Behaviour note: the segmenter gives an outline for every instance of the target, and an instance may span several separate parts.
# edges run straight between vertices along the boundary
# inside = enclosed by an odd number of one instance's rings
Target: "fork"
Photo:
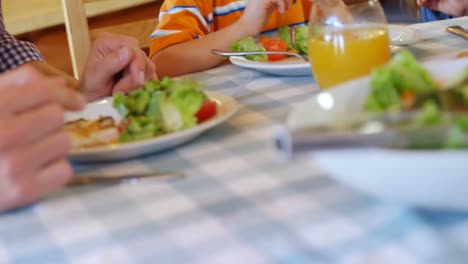
[[[468,32],[465,28],[455,25],[457,26],[450,26],[446,28],[446,31],[452,34],[465,39],[466,40],[468,40]]]
[[[240,52],[224,51],[215,49],[210,52],[222,56],[243,56],[247,55],[264,54],[283,54],[296,57],[302,60],[303,61],[308,62],[310,59],[306,56],[298,54],[293,52],[283,51],[246,51]]]

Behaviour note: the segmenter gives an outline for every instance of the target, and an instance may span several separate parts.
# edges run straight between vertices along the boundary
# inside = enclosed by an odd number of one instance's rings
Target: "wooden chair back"
[[[148,19],[91,30],[89,27],[85,6],[88,3],[100,1],[105,2],[103,1],[109,2],[109,5],[117,4],[117,2],[128,1],[130,0],[61,0],[62,5],[67,36],[74,76],[75,76],[78,80],[85,66],[86,61],[91,48],[91,43],[95,36],[101,32],[107,31],[113,33],[131,36],[136,38],[139,42],[141,48],[146,51],[149,49],[149,37],[151,33],[157,25],[157,19]]]

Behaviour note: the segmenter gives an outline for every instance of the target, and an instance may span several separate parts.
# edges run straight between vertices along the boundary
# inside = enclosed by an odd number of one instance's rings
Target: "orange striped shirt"
[[[159,16],[159,23],[156,29],[151,35],[150,57],[162,49],[168,46],[202,37],[210,33],[224,28],[232,24],[239,19],[242,15],[248,1],[218,0],[206,1],[200,0],[165,0],[161,8]],[[265,26],[262,33],[276,31],[280,26],[289,25],[301,25],[307,23],[311,6],[310,0],[298,0],[296,4],[282,14],[278,12],[274,12]]]

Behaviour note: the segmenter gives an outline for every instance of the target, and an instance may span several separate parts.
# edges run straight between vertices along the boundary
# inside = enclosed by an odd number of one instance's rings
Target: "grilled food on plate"
[[[66,123],[65,127],[65,131],[70,135],[72,142],[72,148],[80,148],[101,146],[118,142],[119,136],[119,132],[115,123],[112,117],[101,117],[96,120],[89,120],[81,119],[74,121]]]

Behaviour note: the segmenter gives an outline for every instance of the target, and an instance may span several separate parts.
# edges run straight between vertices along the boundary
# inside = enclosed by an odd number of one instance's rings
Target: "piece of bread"
[[[456,58],[459,58],[468,57],[468,49],[467,51],[463,51],[457,54]]]
[[[111,144],[118,142],[119,132],[115,122],[112,117],[101,117],[96,120],[91,120],[81,119],[74,121],[69,122],[65,124],[65,131],[70,135],[72,142],[73,149],[100,146]]]

